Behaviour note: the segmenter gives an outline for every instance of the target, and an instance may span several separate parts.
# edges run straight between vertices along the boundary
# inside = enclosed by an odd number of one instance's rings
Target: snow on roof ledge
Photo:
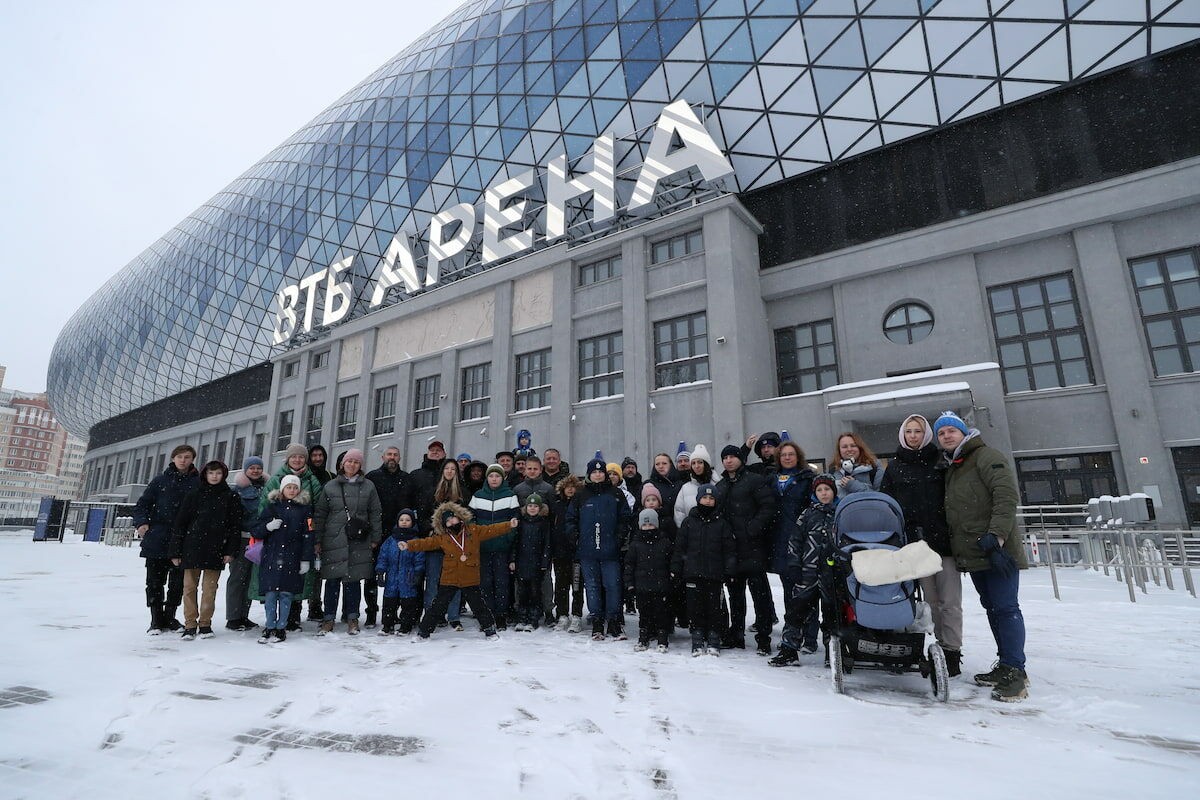
[[[938,384],[907,387],[887,392],[855,397],[830,403],[826,406],[831,409],[850,406],[856,406],[893,400],[918,397],[929,397],[949,394],[970,393],[971,387],[967,382],[952,382]]]

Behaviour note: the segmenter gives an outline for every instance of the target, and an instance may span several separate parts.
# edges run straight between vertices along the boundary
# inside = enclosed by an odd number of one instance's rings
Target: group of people
[[[279,469],[268,478],[261,458],[247,458],[231,487],[226,465],[214,460],[196,469],[191,445],[176,447],[166,470],[147,485],[133,518],[142,539],[151,634],[182,630],[183,639],[211,637],[218,579],[227,564],[226,628],[242,631],[259,627],[248,618],[253,599],[266,606],[260,643],[282,642],[301,627],[301,603],[324,636],[344,622],[348,635],[360,634],[360,611],[365,608],[365,627],[426,640],[439,626],[462,631],[461,608],[466,603],[488,639],[512,624],[518,632],[545,626],[578,634],[586,601],[593,640],[625,639],[625,614],[639,615],[637,650],[667,650],[675,627],[689,629],[694,657],[745,646],[751,632],[759,655],[770,656],[777,614],[767,574],[777,574],[785,600],[783,637],[770,665],[789,666],[819,649],[818,567],[834,543],[833,516],[840,499],[859,491],[884,491],[904,510],[907,541],[925,540],[943,559],[942,571],[920,582],[952,675],[960,674],[962,645],[961,572],[969,572],[997,643],[998,661],[974,679],[1003,701],[1027,697],[1023,621],[1017,598],[1019,570],[1026,562],[1016,527],[1017,490],[1010,463],[951,411],[932,423],[914,413],[900,425],[898,451],[885,468],[855,432],[838,435],[829,472],[817,474],[796,442],[771,431],[724,447],[715,462],[704,445],[656,455],[646,477],[633,459],[607,464],[598,453],[577,476],[554,447],[536,454],[528,431],[519,431],[515,449],[498,453],[490,465],[464,454],[448,459],[443,443],[431,441],[419,467],[405,472],[398,447],[385,448],[380,466],[366,473],[361,449],[341,453],[330,473],[325,448],[291,444]],[[755,618],[747,630],[747,591]],[[174,618],[182,601],[185,621]]]

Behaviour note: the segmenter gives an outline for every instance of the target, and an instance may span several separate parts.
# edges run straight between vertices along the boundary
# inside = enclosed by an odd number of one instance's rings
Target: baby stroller
[[[915,579],[876,586],[863,585],[856,579],[851,564],[853,554],[860,550],[876,549],[897,550],[906,544],[902,511],[893,498],[883,493],[868,491],[853,494],[841,501],[834,515],[834,542],[821,567],[821,585],[828,636],[828,659],[834,687],[838,693],[844,693],[844,676],[858,669],[872,669],[896,673],[917,672],[930,680],[934,697],[944,703],[948,698],[948,670],[944,653],[937,643],[924,647],[924,634],[917,625],[918,589]]]

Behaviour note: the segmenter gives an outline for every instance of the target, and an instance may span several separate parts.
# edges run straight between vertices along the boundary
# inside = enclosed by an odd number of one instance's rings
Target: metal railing
[[[1103,572],[1126,586],[1130,602],[1137,602],[1137,591],[1147,595],[1149,582],[1175,590],[1174,570],[1179,570],[1184,587],[1195,598],[1196,590],[1191,570],[1200,563],[1193,553],[1200,552],[1200,541],[1195,530],[1142,530],[1131,528],[1102,529],[1098,530],[1045,528],[1027,533],[1026,547],[1031,567],[1049,567],[1055,598],[1062,600],[1056,569],[1063,567],[1081,567]]]

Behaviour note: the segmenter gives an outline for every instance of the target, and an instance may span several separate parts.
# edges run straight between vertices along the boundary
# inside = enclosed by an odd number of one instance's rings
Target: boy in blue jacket
[[[400,549],[399,542],[410,540],[421,536],[416,524],[416,512],[411,509],[403,509],[398,514],[397,523],[390,535],[381,545],[376,566],[376,583],[384,587],[382,609],[382,627],[378,635],[384,636],[393,634],[398,626],[400,634],[409,634],[417,623],[422,607],[422,588],[425,571],[426,553]]]
[[[583,491],[577,493],[567,510],[566,533],[572,540],[578,542],[577,551],[584,578],[587,604],[593,627],[593,641],[605,640],[605,621],[608,635],[616,640],[624,640],[621,591],[621,571],[620,554],[631,527],[632,512],[622,493],[608,481],[605,462],[597,458],[587,464],[587,481]]]

